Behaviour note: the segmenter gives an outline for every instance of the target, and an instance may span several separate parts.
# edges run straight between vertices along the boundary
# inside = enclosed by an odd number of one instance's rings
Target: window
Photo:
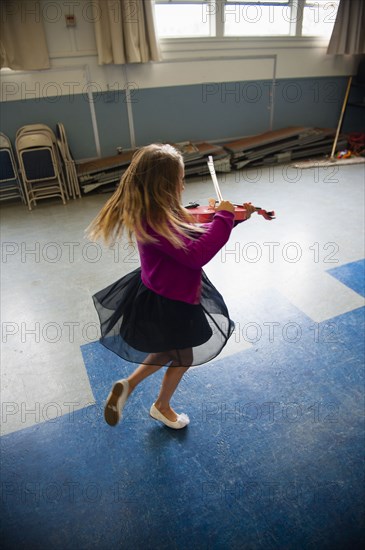
[[[330,37],[336,17],[340,0],[204,0],[155,0],[156,23],[158,35],[163,38],[172,37],[218,37],[303,36]]]
[[[289,35],[291,27],[291,17],[292,7],[289,0],[285,1],[279,0],[259,2],[255,1],[250,1],[240,2],[232,0],[226,0],[224,8],[224,36],[268,36]]]
[[[158,36],[162,38],[171,37],[205,37],[214,35],[213,27],[214,20],[212,16],[215,9],[215,5],[213,1],[203,0],[155,0],[156,25]]]
[[[326,0],[318,0],[314,1],[310,0],[306,0],[304,8],[302,28],[302,36],[320,36],[330,38],[337,14],[339,4],[339,0],[330,1]]]

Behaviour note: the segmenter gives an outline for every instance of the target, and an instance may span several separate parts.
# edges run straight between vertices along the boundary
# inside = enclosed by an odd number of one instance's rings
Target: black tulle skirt
[[[101,332],[100,342],[107,348],[126,360],[135,363],[151,364],[150,354],[161,354],[161,358],[153,357],[154,364],[167,365],[166,354],[170,357],[173,365],[192,366],[204,364],[217,356],[226,344],[234,329],[234,322],[230,319],[226,305],[222,297],[203,272],[200,304],[195,305],[166,298],[157,294],[146,287],[141,280],[141,269],[138,268],[94,295],[93,300],[99,316]]]

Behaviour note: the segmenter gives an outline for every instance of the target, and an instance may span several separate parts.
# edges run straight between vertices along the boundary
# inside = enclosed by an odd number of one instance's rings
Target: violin
[[[189,210],[189,212],[197,223],[206,223],[211,221],[216,212],[216,206],[219,202],[214,199],[210,199],[208,205],[209,206],[202,206],[196,202],[192,202],[184,207]],[[267,220],[275,219],[275,212],[273,211],[268,212],[260,207],[255,207],[250,203],[245,203],[243,206],[234,204],[235,210],[234,215],[235,213],[234,221],[245,221],[250,217],[252,212],[256,212]]]
[[[186,207],[197,223],[201,223],[210,222],[216,212],[216,206],[218,202],[214,199],[209,199],[208,206],[201,206],[197,203],[189,203]],[[245,203],[242,205],[234,205],[235,209],[235,221],[246,221],[251,215],[251,213],[256,212],[267,220],[275,219],[275,211],[266,211],[260,207],[256,207],[249,203]],[[208,166],[219,203],[223,200],[216,175],[212,156],[208,156]]]

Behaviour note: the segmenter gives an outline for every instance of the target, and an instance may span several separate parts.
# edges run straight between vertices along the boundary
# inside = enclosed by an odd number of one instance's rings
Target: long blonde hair
[[[131,163],[121,179],[119,186],[86,230],[87,236],[92,240],[103,239],[107,244],[121,237],[125,230],[130,240],[134,234],[142,242],[154,242],[154,238],[146,232],[146,223],[157,233],[168,239],[175,247],[180,248],[184,247],[182,236],[188,234],[192,228],[191,224],[192,218],[188,212],[181,204],[181,195],[182,185],[179,180],[184,168],[182,154],[170,145],[164,144],[152,144],[141,148],[134,154]]]

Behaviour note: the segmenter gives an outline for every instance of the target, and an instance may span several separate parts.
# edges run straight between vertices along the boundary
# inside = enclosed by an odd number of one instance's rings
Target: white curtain
[[[2,0],[0,6],[0,58],[1,68],[6,67],[15,70],[37,70],[50,68],[50,63],[45,33],[43,23],[41,6],[39,1],[33,0]]]
[[[329,54],[361,54],[365,53],[365,0],[341,0],[339,6],[335,23],[327,52]]]
[[[161,58],[155,30],[153,0],[93,0],[95,32],[99,64],[112,64],[145,63],[149,61],[159,61]]]

